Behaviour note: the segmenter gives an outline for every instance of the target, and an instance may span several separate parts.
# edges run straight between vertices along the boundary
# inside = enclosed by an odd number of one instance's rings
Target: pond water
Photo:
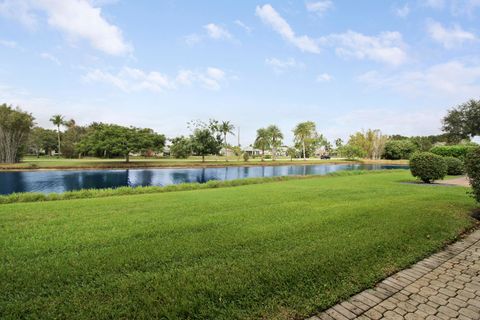
[[[211,168],[170,168],[148,169],[101,170],[29,171],[14,171],[0,172],[0,194],[10,194],[16,192],[30,192],[59,193],[67,191],[94,188],[113,188],[123,186],[161,186],[193,182],[202,183],[212,180],[229,180],[246,178],[303,175],[324,175],[332,172],[344,170],[370,170],[393,169],[407,169],[408,166],[397,165],[361,164],[328,164],[324,165],[298,165],[264,166],[225,167]]]

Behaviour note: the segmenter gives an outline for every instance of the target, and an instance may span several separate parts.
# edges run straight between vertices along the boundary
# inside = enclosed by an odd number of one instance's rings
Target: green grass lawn
[[[430,186],[398,183],[409,179],[409,173],[396,171],[351,176],[323,177],[226,188],[90,199],[0,205],[0,318],[137,319],[145,318],[184,319],[209,319],[300,318],[327,307],[371,285],[400,268],[407,266],[438,249],[475,224],[468,214],[476,206],[463,187]]]
[[[132,157],[130,163],[125,163],[125,159],[106,159],[94,158],[72,159],[49,157],[42,157],[38,158],[29,156],[23,159],[21,163],[7,164],[0,164],[0,170],[43,169],[61,169],[106,168],[165,167],[198,167],[233,166],[256,165],[269,165],[314,164],[349,163],[353,162],[343,159],[322,160],[317,158],[308,159],[305,161],[302,159],[294,159],[292,162],[289,158],[281,157],[274,161],[268,159],[261,161],[260,157],[253,158],[246,162],[235,157],[230,157],[227,162],[225,157],[217,156],[212,156],[206,157],[206,161],[202,162],[201,157],[190,157],[187,159],[179,159],[163,158],[159,159],[153,158],[138,158]],[[406,160],[362,160],[356,162],[369,163],[407,164]]]

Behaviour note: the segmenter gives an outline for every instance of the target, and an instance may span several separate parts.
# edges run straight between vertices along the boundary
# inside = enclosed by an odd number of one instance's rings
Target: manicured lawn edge
[[[342,171],[330,173],[322,176],[318,175],[304,176],[288,176],[238,179],[225,181],[212,180],[205,183],[185,183],[165,186],[127,187],[96,189],[86,189],[61,193],[52,193],[48,194],[35,192],[13,193],[14,194],[0,196],[0,204],[52,201],[76,199],[97,198],[126,195],[132,195],[158,193],[184,191],[206,189],[232,187],[245,185],[258,184],[291,180],[319,178],[338,176],[346,176],[368,174],[375,174],[387,172],[404,171],[401,169],[395,170],[378,170],[372,171],[362,170]]]

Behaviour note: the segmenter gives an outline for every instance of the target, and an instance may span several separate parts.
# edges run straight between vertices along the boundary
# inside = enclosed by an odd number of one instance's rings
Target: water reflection
[[[54,171],[28,172],[0,172],[0,194],[9,194],[15,192],[42,192],[47,193],[94,188],[113,188],[123,186],[148,186],[152,185],[161,186],[193,182],[202,183],[212,180],[229,180],[247,178],[298,175],[324,175],[332,172],[344,170],[370,170],[408,168],[408,166],[384,165],[339,164],[335,165],[271,166],[201,168],[141,169],[113,170]]]

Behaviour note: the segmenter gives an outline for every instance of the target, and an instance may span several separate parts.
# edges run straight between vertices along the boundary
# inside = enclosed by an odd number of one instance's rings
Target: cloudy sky
[[[287,144],[291,139],[291,130],[297,122],[311,120],[317,122],[318,130],[332,140],[362,129],[377,128],[389,134],[421,135],[440,133],[440,120],[448,109],[471,98],[480,98],[480,0],[335,1],[260,1],[90,0],[0,0],[0,102],[17,105],[33,113],[40,125],[49,127],[48,118],[56,112],[83,124],[99,121],[153,128],[169,137],[188,133],[186,121],[213,118],[231,121],[241,128],[242,145],[250,144],[257,128],[271,124],[278,124],[285,133]]]

